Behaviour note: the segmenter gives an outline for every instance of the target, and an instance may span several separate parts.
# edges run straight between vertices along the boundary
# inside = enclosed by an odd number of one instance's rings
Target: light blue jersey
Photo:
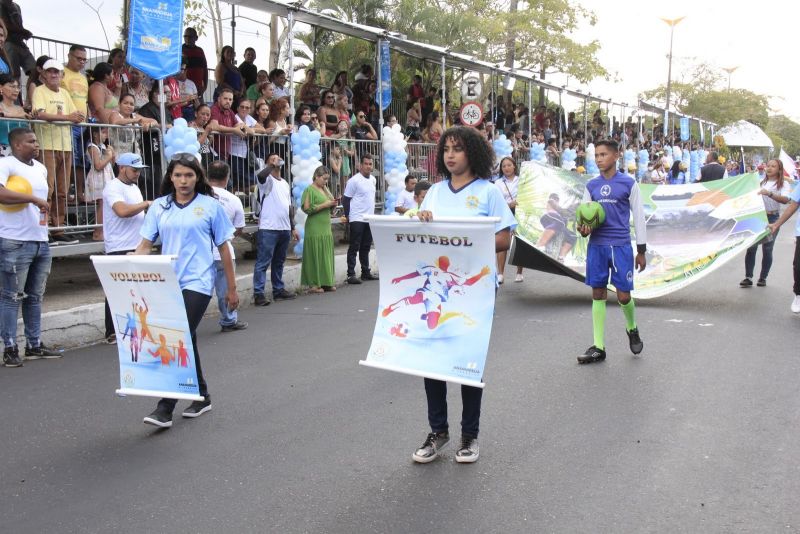
[[[800,185],[796,185],[789,196],[790,200],[796,203],[800,204]],[[800,216],[796,217],[795,236],[800,238]]]
[[[235,231],[220,203],[216,199],[199,193],[193,200],[181,207],[168,197],[162,197],[155,200],[146,215],[140,234],[143,238],[154,242],[160,235],[162,243],[162,255],[176,255],[175,270],[181,290],[186,289],[209,295],[213,292],[215,277],[213,250],[232,238]]]
[[[434,217],[457,217],[478,216],[499,217],[500,221],[495,226],[495,234],[505,229],[513,230],[517,224],[515,219],[498,188],[487,179],[476,179],[458,190],[452,189],[450,179],[432,185],[424,199],[420,209],[432,212]]]

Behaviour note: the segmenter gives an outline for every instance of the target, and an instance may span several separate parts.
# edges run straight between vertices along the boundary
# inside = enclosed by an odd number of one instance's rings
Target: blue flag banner
[[[382,103],[382,110],[386,110],[391,103],[392,99],[391,71],[389,42],[384,40],[379,41],[379,48],[380,62],[379,66],[381,75],[381,87],[380,87]]]
[[[91,257],[109,304],[114,323],[120,367],[120,388],[116,391],[120,395],[134,395],[193,400],[204,400],[200,397],[192,342],[182,294],[173,267],[173,258],[169,256],[116,255]]]
[[[183,19],[184,13],[183,0],[130,0],[130,23],[128,39],[127,63],[145,73],[153,79],[162,79],[180,71],[182,42]]]
[[[685,142],[690,139],[690,133],[689,118],[683,117],[680,120],[680,136],[681,140]]]
[[[367,357],[360,364],[381,369],[479,387],[483,387],[483,374],[492,326],[496,289],[495,226],[497,218],[476,217],[464,218],[444,218],[428,223],[403,217],[387,216],[373,216],[368,218],[381,267],[379,304],[373,338]]]

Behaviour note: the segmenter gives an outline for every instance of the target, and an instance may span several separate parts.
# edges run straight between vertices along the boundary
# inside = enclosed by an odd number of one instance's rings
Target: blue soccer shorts
[[[609,282],[619,291],[629,292],[633,290],[634,268],[634,258],[632,246],[594,245],[590,243],[588,247],[587,256],[585,283],[593,288],[606,288]]]

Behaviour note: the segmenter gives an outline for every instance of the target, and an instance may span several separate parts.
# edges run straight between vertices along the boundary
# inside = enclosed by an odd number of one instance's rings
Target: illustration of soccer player
[[[425,280],[412,296],[405,297],[386,307],[382,312],[382,316],[386,317],[401,307],[410,305],[423,304],[426,312],[420,318],[426,321],[429,329],[433,330],[446,321],[455,317],[463,317],[468,324],[475,322],[461,312],[453,312],[443,313],[442,305],[449,300],[451,291],[455,294],[463,292],[463,287],[471,286],[491,272],[489,266],[484,266],[479,273],[468,278],[448,270],[451,265],[448,256],[441,256],[431,265],[421,265],[417,270],[392,280],[392,284],[397,284],[403,281],[425,276]]]
[[[161,357],[161,364],[164,365],[169,366],[171,361],[175,361],[176,357],[169,349],[167,345],[166,338],[164,334],[159,334],[159,346],[155,352],[148,349],[148,352],[155,358]]]
[[[550,241],[557,236],[562,236],[562,240],[557,260],[563,263],[564,259],[575,244],[577,239],[575,232],[568,228],[567,223],[568,218],[574,213],[574,209],[564,208],[560,206],[558,194],[552,192],[549,196],[545,213],[539,218],[544,230],[542,234],[536,243],[536,247],[544,251]]]
[[[146,302],[143,296],[142,299],[143,307],[133,302],[133,309],[136,314],[138,314],[139,320],[141,326],[140,333],[140,345],[147,339],[154,343],[155,341],[147,323],[147,315],[149,311],[149,307]]]
[[[180,367],[189,367],[189,361],[188,352],[185,347],[183,340],[181,339],[178,346],[177,351],[177,356]]]

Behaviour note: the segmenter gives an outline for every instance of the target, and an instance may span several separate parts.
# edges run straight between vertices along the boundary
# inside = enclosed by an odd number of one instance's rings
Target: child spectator
[[[104,240],[102,227],[103,217],[103,191],[105,187],[114,177],[112,166],[115,156],[113,148],[104,144],[108,132],[107,128],[89,128],[90,141],[87,145],[86,150],[87,157],[91,164],[86,175],[84,197],[87,203],[95,203],[96,224],[101,225],[95,228],[92,238],[95,242]]]

